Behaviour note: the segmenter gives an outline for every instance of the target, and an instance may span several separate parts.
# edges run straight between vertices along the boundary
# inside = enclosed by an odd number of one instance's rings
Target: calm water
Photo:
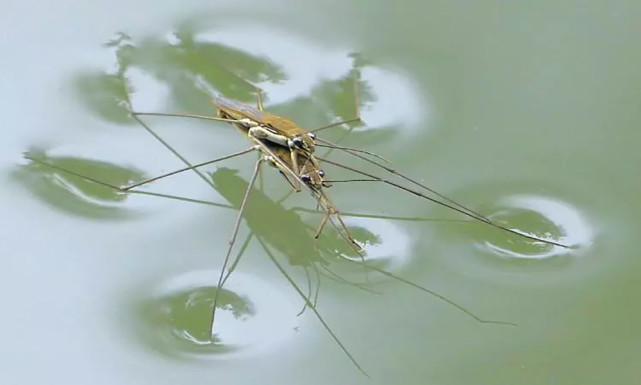
[[[641,5],[634,1],[507,4],[503,2],[406,2],[404,6],[378,2],[329,3],[303,2],[137,2],[110,1],[83,6],[73,3],[5,3],[2,15],[3,70],[0,74],[4,134],[0,143],[3,227],[1,234],[3,327],[0,383],[6,384],[173,384],[178,383],[255,384],[636,384],[639,376],[636,357],[641,353],[637,235],[639,231],[641,86]],[[437,292],[481,318],[517,323],[517,327],[479,323],[458,308],[388,275],[369,273],[339,257],[358,258],[330,228],[316,243],[311,237],[320,218],[305,192],[281,202],[288,189],[274,169],[266,168],[263,189],[254,193],[236,245],[243,256],[220,294],[214,345],[208,341],[207,320],[228,238],[255,159],[252,154],[205,170],[214,190],[191,172],[154,183],[142,191],[183,196],[220,205],[167,199],[142,193],[127,196],[23,159],[23,153],[116,185],[180,168],[182,163],[126,115],[125,100],[139,110],[212,114],[211,95],[217,94],[252,103],[252,90],[246,80],[266,90],[268,108],[309,128],[352,117],[358,104],[366,125],[326,132],[328,138],[380,153],[405,172],[509,226],[576,246],[570,250],[540,245],[511,236],[404,193],[370,183],[335,184],[330,193],[343,212],[373,214],[378,218],[346,217],[348,227],[367,248],[367,260],[376,267]],[[227,125],[191,120],[149,117],[144,120],[189,160],[198,162],[247,148],[247,142]],[[320,276],[317,310],[369,377],[362,376],[309,308],[298,317],[304,303],[287,278],[297,283],[302,294],[314,297]],[[326,170],[336,180],[350,175],[328,166]],[[355,165],[354,160],[333,152],[331,157]]]

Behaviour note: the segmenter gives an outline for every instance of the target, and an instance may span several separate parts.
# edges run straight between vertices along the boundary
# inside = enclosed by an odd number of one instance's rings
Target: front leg
[[[278,134],[272,131],[265,127],[261,126],[254,126],[249,129],[248,134],[250,137],[255,138],[261,140],[266,140],[278,145],[289,148],[288,142],[288,138],[286,136]]]
[[[258,140],[267,141],[288,148],[290,152],[291,160],[291,167],[296,176],[300,176],[300,168],[298,164],[298,158],[296,150],[291,140],[289,140],[286,136],[275,133],[263,126],[254,126],[249,129],[248,134],[250,137]],[[292,182],[295,190],[300,192],[301,188],[301,184],[297,179]]]

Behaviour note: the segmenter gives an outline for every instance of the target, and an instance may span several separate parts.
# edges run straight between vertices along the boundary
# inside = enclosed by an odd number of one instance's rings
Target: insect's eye
[[[323,170],[319,170],[318,173],[318,174],[320,177],[324,177],[325,176],[325,172]]]
[[[301,180],[306,183],[312,182],[311,181],[311,177],[309,175],[305,174],[301,176]]]
[[[308,133],[308,136],[313,140],[317,139],[316,138],[316,135],[313,133]]]
[[[292,141],[297,147],[302,148],[304,143],[302,139],[298,137],[297,137],[292,140]]]

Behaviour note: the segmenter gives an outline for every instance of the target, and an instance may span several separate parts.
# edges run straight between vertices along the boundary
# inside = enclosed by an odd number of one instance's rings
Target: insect
[[[166,177],[190,170],[194,172],[212,187],[217,188],[211,180],[198,168],[251,153],[259,153],[259,158],[255,164],[253,173],[238,207],[238,212],[218,279],[216,296],[236,266],[238,258],[233,262],[231,258],[245,209],[262,167],[266,163],[276,168],[296,192],[304,188],[311,194],[323,216],[313,237],[318,238],[329,223],[357,254],[362,254],[361,247],[350,233],[342,218],[341,213],[333,203],[326,191],[332,184],[343,182],[371,182],[382,183],[420,198],[446,207],[463,215],[516,236],[556,246],[567,247],[561,243],[532,236],[498,224],[477,212],[449,198],[420,182],[395,170],[380,156],[359,149],[344,147],[319,138],[315,132],[350,122],[342,121],[313,130],[305,130],[290,120],[265,112],[262,106],[262,99],[259,94],[256,108],[221,96],[212,100],[217,109],[217,116],[130,111],[132,117],[155,138],[185,164],[183,168],[125,186],[112,185],[35,158],[28,157],[33,161],[102,185],[123,193],[134,193],[137,188]],[[193,165],[139,117],[147,115],[189,117],[231,123],[252,142],[250,148]],[[318,155],[315,148],[321,146],[340,151],[371,164],[394,176],[404,180],[409,185]],[[276,261],[266,245],[261,242],[269,256],[302,298],[306,307],[312,309],[324,327],[357,368],[365,373],[359,364],[320,315],[313,300],[301,290]],[[420,289],[456,307],[481,323],[511,324],[506,322],[484,320],[439,294],[384,270],[365,263],[348,260],[363,265],[365,269],[383,274]],[[361,179],[330,180],[321,164],[331,165],[359,175]],[[210,325],[210,336],[214,331],[217,296],[214,303]]]

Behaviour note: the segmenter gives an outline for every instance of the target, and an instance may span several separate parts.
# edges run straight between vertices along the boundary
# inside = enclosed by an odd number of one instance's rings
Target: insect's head
[[[305,173],[300,176],[301,180],[310,187],[314,189],[320,189],[324,187],[330,187],[331,185],[324,181],[325,173],[322,169],[312,169]]]
[[[315,148],[315,140],[316,136],[312,133],[302,134],[291,139],[291,145],[289,146],[299,149],[312,153],[314,152]]]

